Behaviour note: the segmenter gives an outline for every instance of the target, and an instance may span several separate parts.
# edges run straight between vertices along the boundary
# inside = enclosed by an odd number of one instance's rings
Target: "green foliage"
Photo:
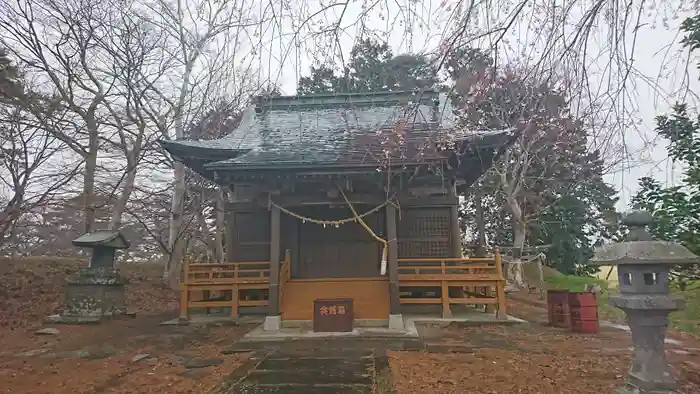
[[[678,103],[672,107],[671,115],[661,115],[656,118],[656,132],[668,141],[667,151],[670,157],[683,165],[684,170],[680,186],[663,187],[660,182],[648,177],[640,179],[639,190],[632,200],[634,207],[651,212],[655,220],[649,231],[658,239],[681,243],[694,253],[700,254],[700,181],[700,118],[690,113],[686,104]],[[681,42],[692,51],[700,48],[700,15],[684,20],[681,29],[686,35]],[[671,278],[677,282],[681,289],[685,289],[689,282],[700,279],[700,267],[696,265],[675,267]]]
[[[439,83],[439,77],[425,56],[417,54],[406,54],[395,56],[387,44],[369,39],[360,40],[352,49],[348,63],[339,73],[329,66],[312,67],[310,76],[300,78],[297,89],[297,94],[331,93],[336,92],[349,92],[360,93],[378,91],[391,91],[421,89],[431,87],[436,87]]]

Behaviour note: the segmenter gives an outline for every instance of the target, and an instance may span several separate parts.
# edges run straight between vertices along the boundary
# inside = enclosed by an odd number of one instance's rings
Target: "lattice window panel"
[[[452,253],[450,237],[451,224],[450,223],[450,210],[447,206],[437,208],[414,208],[404,211],[398,225],[399,258],[442,257],[449,257]]]
[[[449,208],[424,209],[414,209],[405,211],[405,217],[401,217],[399,228],[399,236],[406,238],[444,237],[449,237],[450,227],[450,212]]]

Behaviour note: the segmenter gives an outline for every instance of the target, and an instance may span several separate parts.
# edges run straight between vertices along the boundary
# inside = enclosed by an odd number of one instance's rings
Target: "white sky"
[[[396,0],[392,2],[353,1],[346,7],[338,0],[235,0],[228,6],[241,8],[242,18],[261,20],[258,28],[244,28],[234,51],[239,52],[241,70],[251,66],[259,69],[259,79],[275,81],[285,94],[294,94],[298,77],[309,74],[310,65],[325,63],[340,64],[341,58],[346,60],[354,43],[361,34],[387,40],[395,53],[438,53],[441,43],[462,24],[464,19],[458,10],[465,5],[459,0]],[[674,100],[683,100],[681,88],[690,81],[691,91],[698,92],[698,75],[694,66],[698,59],[690,59],[690,73],[686,74],[686,57],[677,43],[679,24],[688,16],[694,14],[694,1],[686,12],[676,13],[681,0],[647,0],[638,20],[636,11],[631,14],[627,23],[623,61],[635,67],[628,81],[624,106],[627,120],[635,122],[635,126],[614,124],[609,119],[606,127],[617,129],[611,134],[626,148],[628,160],[606,177],[620,192],[619,210],[624,210],[635,191],[639,177],[650,175],[669,184],[677,180],[679,171],[673,169],[667,158],[664,141],[657,139],[654,130],[654,116],[667,112]],[[499,48],[499,58],[529,64],[541,59],[548,35],[541,28],[552,27],[554,21],[561,20],[560,10],[567,9],[567,24],[558,30],[572,36],[594,0],[530,0],[523,15],[527,16],[510,26]],[[588,41],[586,65],[589,73],[588,82],[603,107],[623,110],[623,101],[606,97],[609,90],[617,87],[616,67],[610,68],[611,50],[610,12],[599,18],[595,32]],[[506,0],[478,0],[479,7],[471,13],[468,31],[475,36],[505,25],[519,3]],[[341,20],[337,35],[319,33]],[[473,46],[489,47],[490,42],[483,38],[472,42]],[[581,64],[558,64],[570,70],[580,72]],[[620,0],[607,0],[606,8],[625,3]],[[554,50],[548,62],[556,62],[560,52]],[[546,19],[552,15],[551,4],[558,4],[554,17]],[[229,89],[240,89],[234,81]],[[656,4],[665,4],[658,10]]]
[[[319,13],[323,7],[340,2],[331,0],[305,0],[291,3],[295,7],[275,12],[278,24],[268,24],[261,43],[256,45],[256,55],[261,79],[275,81],[285,94],[294,94],[299,75],[308,75],[311,64],[326,63],[340,64],[340,53],[346,59],[359,33],[373,30],[389,42],[395,54],[410,52],[436,53],[441,41],[461,23],[454,12],[462,2],[447,0],[413,1],[399,0],[387,6],[365,1],[352,2],[347,8],[337,5]],[[619,209],[624,210],[636,189],[638,178],[649,175],[668,183],[673,183],[679,172],[667,159],[664,142],[657,138],[654,130],[654,116],[667,112],[674,101],[685,99],[678,90],[690,81],[691,91],[697,91],[698,83],[695,60],[691,60],[690,74],[686,74],[687,56],[676,42],[679,38],[678,27],[684,18],[693,14],[692,10],[678,12],[678,0],[662,2],[665,6],[657,10],[657,1],[647,1],[637,23],[637,11],[631,13],[625,31],[626,52],[621,55],[627,64],[632,59],[633,70],[628,82],[626,100],[614,99],[616,109],[627,111],[629,120],[637,125],[613,125],[616,140],[627,149],[627,161],[606,177],[620,192]],[[614,73],[610,74],[610,21],[601,17],[588,43],[588,81],[604,106],[612,107],[613,99],[605,97],[609,90],[617,87]],[[504,58],[533,62],[541,58],[545,33],[533,29],[548,25],[545,11],[531,9],[527,18],[516,23],[505,37],[506,45],[501,45],[499,55]],[[492,31],[494,27],[505,24],[513,10],[502,6],[486,12],[485,8],[489,1],[485,0],[480,11],[472,13],[472,32]],[[572,34],[577,30],[571,25],[579,24],[591,1],[562,0],[556,3],[568,10],[569,28],[565,29]],[[338,21],[343,14],[338,41],[332,36],[314,34]],[[299,21],[315,14],[314,18],[299,28]],[[268,15],[269,11],[261,6],[260,15]],[[530,1],[535,4],[551,4],[551,2]],[[566,65],[571,69],[580,69],[579,65]],[[370,17],[361,15],[368,8]],[[482,39],[479,43],[483,46],[489,44]],[[497,5],[509,4],[501,0]]]

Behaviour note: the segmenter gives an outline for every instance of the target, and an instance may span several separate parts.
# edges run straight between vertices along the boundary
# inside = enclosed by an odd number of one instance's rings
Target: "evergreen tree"
[[[332,93],[337,92],[365,93],[369,92],[410,90],[436,87],[439,83],[439,78],[426,56],[415,54],[406,54],[395,56],[387,44],[370,39],[362,39],[352,49],[348,63],[338,75],[333,68],[328,66],[312,67],[310,76],[300,78],[296,94]]]

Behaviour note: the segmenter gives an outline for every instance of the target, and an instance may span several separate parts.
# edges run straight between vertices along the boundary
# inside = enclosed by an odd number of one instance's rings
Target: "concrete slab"
[[[507,315],[505,319],[499,319],[495,313],[487,313],[477,311],[473,312],[465,312],[453,313],[452,317],[444,318],[439,315],[413,314],[404,315],[404,322],[412,321],[414,323],[419,322],[423,323],[442,324],[446,325],[455,322],[460,323],[480,325],[485,324],[494,324],[498,325],[503,324],[517,324],[528,323],[525,320],[517,318],[513,316]]]
[[[263,323],[265,317],[259,316],[246,316],[235,318],[231,318],[230,316],[222,315],[206,315],[191,315],[189,321],[183,322],[176,318],[160,323],[162,325],[185,325],[189,324],[196,325],[221,324],[229,324],[233,325],[237,324],[258,323]]]
[[[509,315],[506,319],[498,319],[494,313],[472,312],[454,313],[451,318],[442,318],[439,314],[434,316],[428,315],[403,315],[403,328],[389,328],[385,320],[383,326],[377,326],[373,324],[363,324],[349,332],[313,332],[310,322],[302,322],[296,321],[291,324],[285,324],[277,331],[267,331],[263,325],[257,327],[241,338],[240,342],[269,341],[278,341],[294,339],[331,338],[360,338],[364,337],[373,338],[419,338],[419,334],[415,323],[449,324],[453,323],[472,324],[476,325],[487,324],[512,324],[527,323],[523,320]]]
[[[600,321],[600,326],[604,327],[608,327],[617,329],[622,330],[627,332],[631,332],[631,330],[629,326],[625,324],[613,323],[614,322],[604,321]],[[678,346],[683,345],[683,342],[672,338],[665,338],[664,340],[665,344],[680,345]]]
[[[284,327],[277,331],[266,331],[262,325],[246,334],[240,341],[275,341],[293,339],[332,338],[374,337],[418,337],[417,331],[411,332],[404,330],[394,330],[382,327],[358,327],[349,332],[315,332],[308,328],[303,326],[297,327]]]

